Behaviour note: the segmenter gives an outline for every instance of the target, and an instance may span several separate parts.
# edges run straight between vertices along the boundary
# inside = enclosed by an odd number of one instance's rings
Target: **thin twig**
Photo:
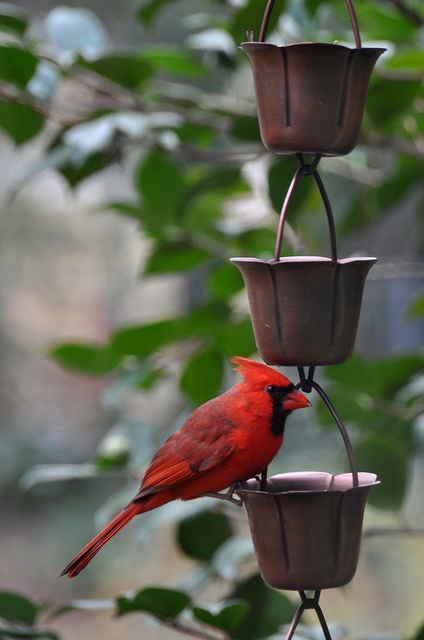
[[[369,147],[382,150],[387,152],[388,150],[394,153],[399,153],[407,155],[420,160],[424,160],[424,150],[423,145],[418,145],[412,140],[405,139],[394,135],[381,135],[374,131],[372,131],[368,134],[362,135],[359,140],[359,144]]]
[[[0,97],[7,101],[11,102],[32,108],[35,111],[46,117],[51,117],[51,112],[45,101],[41,100],[35,96],[10,84],[4,82],[0,82]]]
[[[161,621],[164,625],[177,631],[195,637],[200,638],[204,640],[224,640],[229,637],[227,634],[223,635],[219,635],[213,634],[206,630],[202,628],[195,627],[185,623],[179,619],[175,618],[169,618],[169,619]]]
[[[402,15],[406,18],[417,27],[420,27],[424,25],[424,17],[417,11],[416,11],[409,6],[402,0],[381,0],[387,4],[391,5]]]
[[[413,535],[420,536],[424,535],[424,529],[420,528],[416,529],[408,527],[401,527],[399,528],[371,528],[363,530],[363,537],[387,536],[398,535]]]

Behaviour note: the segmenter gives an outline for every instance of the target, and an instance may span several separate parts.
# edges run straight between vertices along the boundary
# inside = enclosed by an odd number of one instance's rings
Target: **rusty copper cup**
[[[358,473],[358,485],[354,487],[351,473],[334,476],[327,473],[308,471],[275,475],[267,481],[267,491],[260,490],[259,483],[255,478],[243,483],[237,492],[245,505],[257,560],[263,580],[273,588],[292,590],[315,590],[338,587],[348,583],[353,578],[357,567],[366,499],[370,489],[378,483],[375,474],[362,472]]]
[[[261,139],[266,149],[279,154],[309,153],[327,156],[345,155],[350,152],[356,144],[363,116],[370,76],[378,57],[386,50],[381,48],[350,48],[336,44],[318,43],[302,43],[283,46],[262,42],[243,42],[240,47],[249,59],[253,72]]]
[[[376,261],[373,257],[344,259],[336,261],[323,257],[289,257],[268,261],[255,258],[231,258],[240,271],[246,287],[256,345],[261,358],[269,364],[291,366],[317,366],[341,363],[348,359],[354,348],[364,285],[369,270]]]
[[[338,259],[333,215],[327,194],[315,167],[303,164],[295,174],[283,203],[277,235],[274,258],[268,261],[252,257],[238,257],[230,259],[241,272],[246,287],[257,349],[262,359],[269,364],[291,366],[315,366],[337,364],[347,360],[354,348],[360,312],[363,289],[367,274],[377,258],[371,257]],[[302,176],[306,176],[313,175],[326,209],[331,245],[331,258],[310,256],[280,258],[280,252],[285,220],[292,195]]]

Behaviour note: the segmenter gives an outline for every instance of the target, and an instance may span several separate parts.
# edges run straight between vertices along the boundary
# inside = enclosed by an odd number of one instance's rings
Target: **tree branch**
[[[419,144],[412,140],[408,140],[394,135],[381,135],[374,131],[362,136],[359,141],[360,144],[385,151],[389,150],[395,153],[399,153],[411,156],[420,160],[424,160],[424,141]]]
[[[227,634],[221,635],[212,634],[204,629],[199,627],[192,626],[177,618],[169,618],[169,619],[161,621],[164,625],[169,627],[181,633],[184,633],[193,637],[199,638],[202,640],[224,640],[229,637]]]
[[[387,4],[391,5],[403,16],[416,26],[420,27],[424,25],[424,18],[419,12],[408,6],[404,0],[382,0]]]
[[[0,81],[0,99],[32,108],[35,111],[45,117],[51,117],[50,109],[46,103],[46,102],[38,98],[27,91],[21,90],[14,86],[5,82]]]
[[[363,537],[385,536],[398,535],[409,535],[424,536],[424,529],[416,529],[408,527],[401,527],[399,528],[373,528],[367,529],[363,531]]]

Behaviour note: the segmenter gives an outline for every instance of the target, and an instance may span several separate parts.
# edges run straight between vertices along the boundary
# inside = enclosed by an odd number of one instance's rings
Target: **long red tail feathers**
[[[80,552],[65,568],[61,573],[60,576],[66,575],[71,578],[79,574],[87,565],[102,547],[131,520],[134,516],[144,513],[162,505],[175,498],[171,491],[163,490],[148,494],[131,502],[83,548]]]
[[[68,578],[74,577],[80,573],[103,546],[123,527],[136,515],[140,513],[140,505],[130,503],[126,508],[122,511],[101,531],[97,534],[65,568],[59,576],[67,575]]]

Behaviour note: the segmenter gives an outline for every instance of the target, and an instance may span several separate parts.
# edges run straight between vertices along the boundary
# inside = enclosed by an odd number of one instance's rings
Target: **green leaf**
[[[38,58],[27,50],[17,46],[9,45],[5,46],[0,46],[0,79],[4,81],[18,86],[22,88],[30,81],[36,69],[38,62]]]
[[[412,376],[419,372],[424,370],[424,358],[417,354],[396,355],[396,356],[378,359],[371,364],[371,371],[376,383],[376,392],[381,395],[391,400],[396,392],[404,386]]]
[[[130,596],[125,596],[117,598],[117,614],[118,616],[133,612],[145,612],[150,614],[161,620],[165,620],[176,616],[182,612],[190,602],[190,597],[183,593],[175,590],[152,587],[147,587],[138,592],[134,597]]]
[[[225,263],[212,272],[208,279],[208,283],[209,289],[214,298],[224,300],[230,298],[237,293],[243,288],[243,280],[241,275],[237,268],[232,263]]]
[[[72,343],[58,345],[50,351],[50,355],[64,365],[73,369],[89,374],[103,374],[108,373],[115,369],[120,363],[120,355],[106,348],[96,347],[88,345]]]
[[[0,30],[15,33],[21,36],[24,35],[28,25],[29,19],[29,14],[21,8],[8,3],[0,3]]]
[[[149,209],[151,214],[155,214],[162,225],[174,220],[178,211],[180,201],[184,188],[184,182],[181,170],[170,154],[161,149],[154,149],[143,161],[141,165],[136,172],[136,185],[140,192],[141,198],[145,206]]]
[[[17,145],[22,144],[32,139],[40,132],[44,125],[44,117],[32,109],[24,105],[12,103],[0,100],[0,127],[7,133],[8,133]]]
[[[122,86],[127,89],[135,90],[152,75],[152,69],[150,65],[143,62],[138,55],[134,55],[130,53],[125,55],[116,53],[96,58],[93,60],[87,60],[80,58],[78,62],[80,66],[104,77]]]
[[[59,640],[59,636],[55,633],[49,630],[38,628],[22,626],[12,628],[8,627],[4,628],[0,626],[0,636],[1,640]]]
[[[229,357],[236,355],[249,356],[253,354],[256,350],[256,346],[250,317],[240,321],[230,320],[227,324],[216,336],[216,341],[222,351]]]
[[[223,331],[226,327],[228,323],[230,314],[230,309],[225,303],[214,302],[196,306],[183,320],[187,332],[186,336],[195,336],[204,337],[209,335],[212,340],[215,340],[217,334]]]
[[[234,53],[235,55],[235,44],[232,37],[229,35],[228,31],[219,25],[216,25],[209,28],[204,28],[190,35],[187,39],[188,46],[195,50],[214,52],[216,59],[218,65],[228,69],[234,70],[235,66]]]
[[[34,625],[39,612],[43,606],[15,592],[9,591],[2,591],[0,594],[0,617],[12,623],[21,623],[30,626]]]
[[[418,629],[411,637],[410,640],[424,640],[424,622]]]
[[[149,390],[153,388],[156,384],[158,382],[162,379],[164,375],[162,371],[152,370],[149,371],[139,379],[138,388],[145,390]]]
[[[386,433],[375,433],[364,439],[360,444],[355,447],[355,453],[358,469],[376,474],[382,484],[370,492],[369,503],[382,509],[395,510],[401,506],[406,492],[408,473],[408,465],[409,459],[407,451],[400,444],[399,439],[395,440]]]
[[[250,564],[254,556],[254,549],[252,539],[250,535],[242,536],[238,535],[230,538],[218,548],[212,559],[211,564],[212,569],[221,577],[225,580],[230,582],[234,582],[240,574],[243,567],[248,563]]]
[[[234,14],[235,16],[230,28],[231,33],[237,43],[246,42],[248,38],[246,32],[253,31],[254,35],[254,40],[258,40],[261,25],[264,12],[264,6],[262,0],[254,0],[244,4],[242,8]],[[275,27],[279,17],[284,10],[286,4],[285,0],[275,7],[271,15],[268,32],[270,34]]]
[[[183,271],[194,268],[209,258],[210,254],[206,251],[198,247],[189,244],[185,242],[170,241],[160,243],[147,260],[144,271],[146,275],[162,274],[170,272],[176,272]]]
[[[245,115],[231,114],[231,131],[233,136],[241,140],[259,142],[261,141],[258,119],[256,115]]]
[[[104,134],[106,126],[112,127],[106,120],[104,127],[97,126],[95,121],[88,123],[84,123],[66,131],[54,140],[47,155],[36,170],[42,170],[47,167],[53,167],[59,170],[72,187],[93,174],[102,170],[113,160],[106,137],[102,141],[101,136],[95,137],[101,127]],[[79,140],[75,138],[75,132],[80,126],[84,133],[79,135]],[[81,138],[85,140],[81,145]],[[112,138],[112,132],[109,137]],[[90,144],[86,143],[90,140]]]
[[[59,171],[67,180],[72,187],[77,186],[81,181],[94,174],[105,169],[107,162],[107,157],[105,153],[98,152],[92,154],[86,155],[78,161],[71,158],[69,162],[65,162],[58,167]]]
[[[211,239],[213,248],[216,243],[215,253],[219,253],[223,233],[220,227],[220,222],[224,215],[224,207],[231,199],[249,191],[244,179],[240,174],[239,169],[235,170],[228,167],[224,169],[214,170],[204,175],[189,176],[187,180],[188,185],[181,203],[182,215],[182,223],[185,229],[191,234],[196,233],[195,237],[203,238],[203,244],[207,247],[207,241]]]
[[[261,229],[252,229],[241,234],[237,237],[236,242],[235,250],[239,256],[254,256],[269,260],[274,254],[275,244],[275,230],[267,228],[263,228]]]
[[[419,294],[414,295],[408,306],[407,313],[408,318],[413,319],[418,318],[424,315],[424,290],[422,289],[417,293]]]
[[[334,406],[346,425],[359,425],[363,428],[375,430],[375,414],[370,412],[370,407],[371,401],[370,396],[355,389],[347,387],[335,386],[331,391],[330,399]],[[327,427],[336,428],[334,420],[323,401],[313,401],[320,424]]]
[[[172,2],[172,0],[151,0],[146,2],[138,12],[137,15],[140,21],[147,25],[150,25],[158,12],[166,5]]]
[[[160,47],[162,48],[154,48],[143,50],[140,57],[142,61],[146,61],[150,66],[158,70],[180,75],[194,77],[201,77],[206,75],[206,70],[204,66],[191,56],[182,50]]]
[[[344,215],[338,226],[338,232],[340,236],[344,238],[357,231],[363,229],[381,214],[376,205],[376,200],[375,191],[369,186],[364,185],[348,200]]]
[[[313,15],[315,15],[318,9],[322,4],[322,0],[305,0],[305,6],[308,11]]]
[[[180,384],[182,390],[189,398],[193,404],[197,406],[216,396],[219,392],[222,383],[223,371],[223,366],[222,359],[215,349],[205,349],[197,354],[189,360],[184,369],[181,377]]]
[[[355,353],[345,364],[326,368],[326,377],[335,384],[335,394],[340,404],[338,408],[345,419],[351,420],[361,418],[365,419],[365,415],[370,409],[366,407],[375,396],[392,400],[395,393],[404,386],[411,377],[423,369],[424,365],[424,358],[419,354],[407,354],[380,358],[368,363]]]
[[[359,24],[364,26],[366,29],[367,36],[375,40],[398,42],[409,42],[414,39],[416,28],[412,21],[405,19],[400,12],[386,4],[375,4],[362,2],[357,4],[356,11]]]
[[[213,627],[226,631],[231,634],[232,630],[239,625],[249,609],[249,604],[240,600],[229,600],[218,604],[199,607],[200,606],[193,607],[193,614],[201,622]]]
[[[143,212],[140,206],[125,202],[111,202],[107,207],[120,214],[135,220],[142,221],[143,217]]]
[[[57,607],[49,615],[49,620],[55,619],[67,613],[74,611],[83,611],[96,612],[114,609],[115,605],[115,601],[111,599],[80,599],[76,600],[73,600]]]
[[[116,469],[121,469],[126,467],[131,457],[131,444],[128,439],[123,434],[113,433],[106,436],[100,445],[94,460],[96,468],[100,471],[106,471]]]
[[[376,127],[385,130],[389,129],[390,121],[409,111],[421,85],[420,81],[392,80],[380,78],[374,80],[368,95],[366,106],[366,112],[371,118]]]
[[[288,162],[286,158],[275,160],[272,164],[268,173],[268,180],[269,194],[275,210],[279,213],[281,209],[287,190],[296,170],[296,166]],[[304,177],[300,182],[291,199],[288,213],[290,222],[295,219],[297,211],[301,208],[311,189],[314,188],[313,179],[310,177]]]
[[[189,191],[190,196],[204,192],[218,191],[223,194],[229,194],[240,191],[246,191],[247,187],[245,179],[241,175],[239,167],[235,168],[231,167],[218,168],[214,167],[205,172],[201,173],[194,182]]]
[[[266,586],[259,575],[255,575],[244,582],[238,584],[231,595],[231,598],[240,599],[251,605],[243,619],[232,631],[232,638],[239,640],[255,640],[258,638],[265,638],[274,633],[282,625],[290,623],[295,612],[296,608],[281,592],[273,590]]]
[[[112,337],[110,345],[111,350],[121,355],[135,355],[139,357],[146,357],[158,349],[179,340],[185,334],[180,319],[166,320],[153,323],[126,328],[115,333]]]
[[[177,538],[179,544],[182,550],[188,555],[202,561],[210,561],[216,551],[225,541],[231,537],[232,531],[228,518],[223,514],[210,511],[203,511],[183,520],[178,527]]]
[[[386,66],[388,68],[401,69],[421,72],[424,67],[424,51],[421,49],[415,48],[417,49],[412,49],[396,51],[391,58],[387,59]]]
[[[183,214],[181,220],[181,224],[190,235],[194,232],[193,239],[202,238],[202,245],[207,246],[209,238],[212,240],[212,248],[214,248],[214,241],[221,237],[221,232],[217,229],[219,222],[223,215],[223,206],[224,196],[217,190],[207,190],[194,196],[192,193],[186,193],[182,202]]]
[[[35,486],[42,483],[47,483],[67,481],[71,480],[92,478],[98,476],[98,471],[95,465],[90,463],[82,464],[45,464],[37,465],[31,468],[25,473],[20,482],[21,487],[26,491],[31,489]]]
[[[344,386],[349,387],[358,391],[362,391],[368,395],[373,393],[376,387],[375,381],[371,364],[367,363],[362,357],[355,353],[345,363],[331,367],[326,368],[326,375],[328,379]]]
[[[400,156],[397,160],[393,172],[374,194],[377,209],[384,213],[388,208],[393,207],[396,202],[399,202],[399,206],[405,206],[400,200],[405,197],[411,189],[418,188],[422,181],[422,166],[416,162],[415,158],[404,156]]]
[[[333,404],[345,423],[359,424],[363,430],[372,431],[379,428],[381,421],[385,419],[385,414],[373,409],[375,402],[375,397],[381,397],[386,386],[395,389],[396,369],[391,369],[390,365],[378,365],[374,362],[367,362],[357,354],[353,354],[349,360],[342,364],[326,368],[326,377],[331,383],[331,400]],[[325,425],[333,424],[333,419],[323,403],[319,402],[316,406],[320,422]]]
[[[181,141],[186,144],[192,144],[197,146],[200,148],[206,148],[211,147],[216,136],[216,133],[214,129],[206,124],[201,123],[183,122],[178,128],[178,135]]]

